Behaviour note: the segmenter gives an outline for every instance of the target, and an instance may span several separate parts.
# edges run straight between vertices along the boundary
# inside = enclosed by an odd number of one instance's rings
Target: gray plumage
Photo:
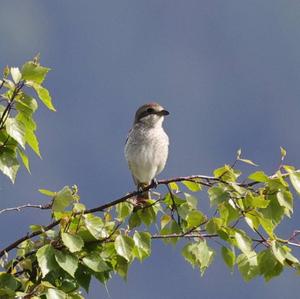
[[[168,155],[168,151],[169,139],[162,126],[164,116],[169,114],[163,107],[156,103],[151,103],[142,106],[137,110],[133,126],[129,133],[125,147],[125,156],[132,174],[134,181],[138,188],[140,188],[150,184],[153,179],[164,169]],[[144,198],[149,198],[149,193],[145,192],[142,196]]]

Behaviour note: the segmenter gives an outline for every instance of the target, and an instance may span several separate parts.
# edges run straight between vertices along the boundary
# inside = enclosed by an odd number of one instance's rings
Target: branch
[[[198,175],[193,175],[189,176],[182,176],[166,179],[160,180],[156,182],[153,182],[139,191],[135,191],[128,194],[115,200],[100,206],[86,210],[82,213],[82,212],[73,213],[73,217],[81,214],[89,214],[97,212],[102,212],[109,208],[118,204],[126,201],[130,198],[134,197],[143,193],[144,192],[156,187],[159,185],[167,185],[172,182],[177,182],[193,180],[197,183],[205,186],[210,187],[219,182],[227,184],[232,184],[230,182],[226,182],[219,178],[210,176]],[[42,234],[47,231],[53,228],[59,224],[61,220],[56,220],[46,226],[41,230],[31,233],[27,233],[26,235],[15,241],[0,251],[0,258],[10,251],[14,249],[21,243],[26,240],[30,239]],[[261,182],[253,182],[249,184],[246,183],[240,184],[238,186],[247,187],[250,185],[258,184]],[[281,175],[284,176],[289,176],[289,172]],[[160,238],[157,234],[155,238]],[[269,177],[274,178],[275,176]]]
[[[51,209],[51,204],[41,205],[26,203],[28,204],[26,204],[19,206],[15,207],[7,208],[0,210],[0,214],[5,213],[3,212],[14,211],[18,211],[18,212],[22,210],[22,209],[29,208],[34,208],[43,209],[41,210],[46,209]]]

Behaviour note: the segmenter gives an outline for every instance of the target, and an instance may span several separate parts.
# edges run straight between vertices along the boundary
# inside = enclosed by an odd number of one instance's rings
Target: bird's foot
[[[153,178],[152,183],[151,181],[151,186],[153,186],[153,188],[157,188],[158,184],[158,182],[156,178]]]

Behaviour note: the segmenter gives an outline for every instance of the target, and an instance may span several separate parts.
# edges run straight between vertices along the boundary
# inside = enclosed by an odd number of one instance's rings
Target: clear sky
[[[32,156],[32,176],[22,168],[13,187],[5,177],[0,176],[0,208],[29,203],[44,203],[45,199],[36,190],[40,188],[58,190],[65,185],[78,184],[82,201],[89,207],[94,207],[123,195],[134,188],[123,154],[124,143],[137,107],[149,101],[158,101],[171,113],[165,124],[171,143],[168,163],[160,178],[193,174],[210,174],[217,167],[233,161],[237,149],[241,147],[245,156],[255,161],[270,173],[277,168],[280,157],[279,146],[287,148],[289,163],[299,167],[300,57],[300,2],[288,0],[255,0],[249,1],[225,0],[174,0],[90,1],[76,0],[27,1],[3,0],[0,7],[0,67],[7,65],[18,66],[40,51],[43,64],[53,68],[45,84],[52,93],[57,112],[52,113],[41,107],[37,115],[39,127],[38,132],[43,160]],[[218,245],[212,244],[218,252],[215,262],[202,277],[185,262],[180,254],[181,244],[176,247],[167,247],[155,240],[152,256],[142,264],[135,262],[130,270],[127,283],[116,277],[109,282],[108,289],[112,299],[218,298],[293,298],[300,290],[299,278],[291,270],[267,284],[260,278],[247,283],[243,282],[236,270],[232,276],[221,260]],[[29,224],[47,224],[50,220],[47,211],[26,211],[16,214],[5,214],[0,217],[2,247],[25,233]],[[299,228],[299,199],[295,203],[295,220],[285,222],[283,232],[288,234],[295,228]],[[88,298],[109,298],[103,286],[94,281]],[[200,205],[207,199],[200,194]]]

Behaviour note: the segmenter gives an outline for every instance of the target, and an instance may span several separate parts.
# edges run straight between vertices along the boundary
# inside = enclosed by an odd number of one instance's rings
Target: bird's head
[[[157,103],[149,103],[140,107],[137,111],[135,115],[135,119],[134,124],[143,124],[147,126],[153,127],[159,125],[161,125],[164,119],[164,116],[169,115],[169,112],[162,107],[162,106]]]

